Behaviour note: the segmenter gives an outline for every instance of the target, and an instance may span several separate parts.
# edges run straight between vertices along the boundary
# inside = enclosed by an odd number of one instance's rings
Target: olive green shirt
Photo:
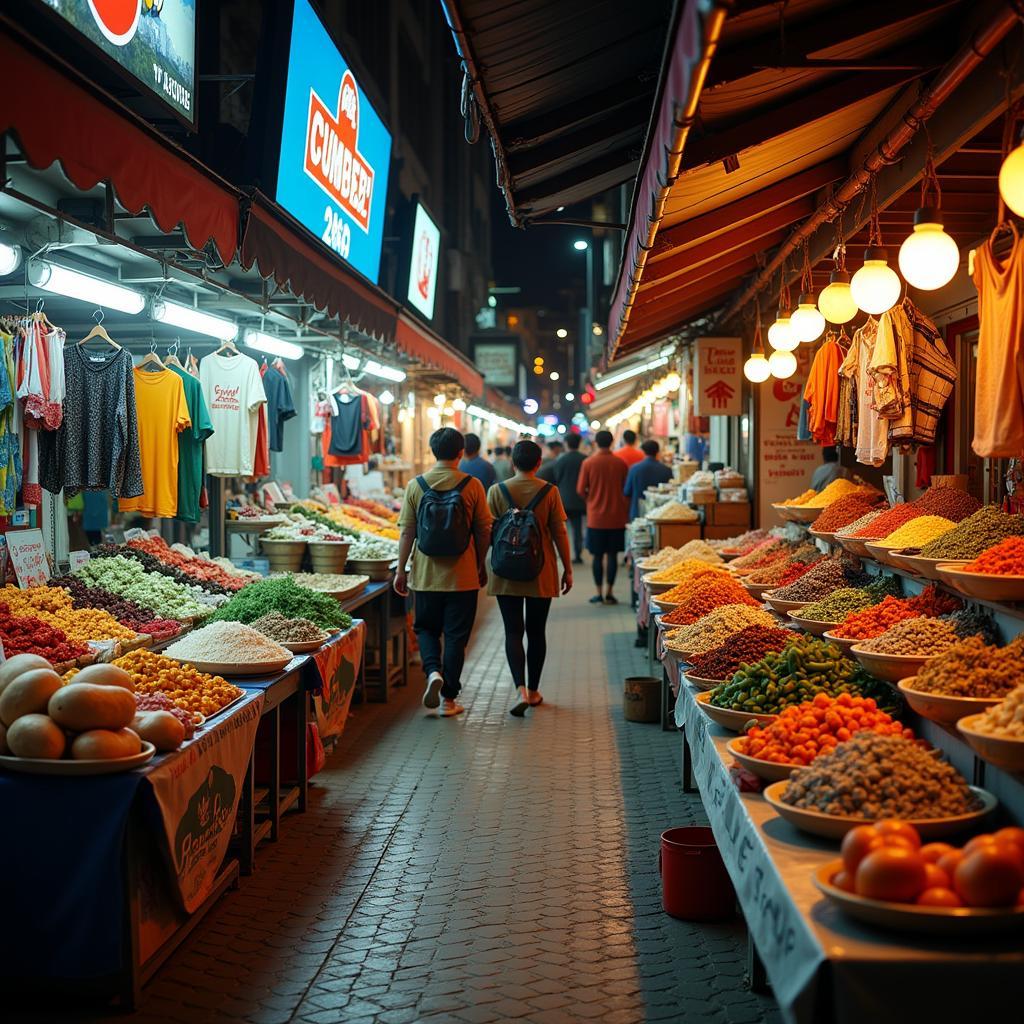
[[[466,506],[472,536],[467,548],[460,556],[440,557],[422,555],[413,547],[409,587],[415,591],[467,591],[480,589],[477,550],[487,548],[490,538],[491,518],[482,484],[476,478],[471,478],[461,493]],[[417,479],[413,478],[406,488],[398,523],[400,530],[409,527],[415,529],[417,513],[422,492]],[[423,474],[428,486],[438,491],[453,489],[467,474],[458,470],[436,465]]]
[[[488,593],[492,595],[549,598],[559,597],[560,585],[555,538],[566,535],[566,517],[557,486],[552,486],[534,510],[545,556],[543,568],[536,579],[525,581],[509,580],[495,575],[490,568],[490,556],[488,553]],[[524,508],[547,482],[538,478],[526,479],[515,477],[504,482],[517,507]],[[494,485],[488,491],[486,502],[495,520],[508,510],[509,504],[499,485]]]

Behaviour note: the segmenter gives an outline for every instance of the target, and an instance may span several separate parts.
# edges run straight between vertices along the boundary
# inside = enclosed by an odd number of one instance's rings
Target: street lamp
[[[576,343],[576,369],[577,383],[582,382],[586,373],[589,357],[589,349],[594,319],[594,286],[593,263],[593,246],[586,239],[576,239],[573,243],[574,251],[586,253],[586,303],[585,320],[583,317]]]

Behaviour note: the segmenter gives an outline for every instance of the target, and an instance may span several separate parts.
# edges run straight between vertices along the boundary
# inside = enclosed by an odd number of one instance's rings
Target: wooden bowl
[[[999,602],[1007,602],[1024,600],[1024,575],[999,575],[968,572],[961,568],[963,563],[942,562],[936,567],[941,580],[952,585],[962,593],[970,597]]]
[[[743,732],[746,726],[751,722],[765,724],[777,718],[777,714],[759,714],[742,712],[716,707],[709,703],[710,692],[706,691],[698,693],[695,697],[698,707],[715,723],[732,732]]]
[[[649,576],[644,576],[641,581],[647,586],[650,593],[653,596],[666,592],[676,586],[678,582],[662,582],[652,581]]]
[[[935,655],[923,656],[883,654],[864,649],[858,642],[848,649],[867,672],[879,679],[894,683],[918,673]]]
[[[916,675],[898,680],[897,686],[911,708],[922,717],[946,725],[954,725],[961,719],[974,716],[988,708],[1000,703],[1004,698],[979,698],[952,696],[921,691],[915,688]]]
[[[973,714],[960,719],[957,723],[957,727],[973,750],[984,760],[1006,771],[1016,773],[1024,772],[1024,740],[994,736],[976,731],[975,726],[981,714]]]
[[[671,602],[662,600],[660,596],[651,596],[651,603],[655,605],[664,612],[670,612],[678,606],[678,602]]]
[[[765,788],[763,794],[766,801],[787,821],[795,827],[810,834],[831,839],[841,839],[851,829],[859,825],[870,824],[876,819],[860,817],[831,815],[794,807],[782,801],[781,796],[789,781],[778,781]],[[961,815],[927,819],[917,818],[906,818],[925,840],[938,839],[974,828],[997,807],[997,800],[992,794],[971,785],[970,790],[982,800],[981,809]]]
[[[764,593],[772,589],[777,584],[757,584],[741,579],[741,584],[753,598],[760,600]]]
[[[858,639],[852,639],[835,636],[832,630],[828,630],[822,634],[823,638],[828,640],[840,648],[844,653],[848,653],[852,647],[858,643]]]
[[[835,622],[824,622],[816,620],[804,618],[791,611],[788,614],[790,619],[800,627],[810,633],[817,636],[823,636],[826,632],[839,624]]]
[[[813,522],[824,510],[824,506],[817,507],[807,506],[790,506],[791,517],[791,521],[807,524]]]
[[[841,533],[837,533],[835,539],[847,552],[861,558],[870,557],[867,547],[870,539],[862,538],[845,537]]]
[[[829,544],[836,544],[836,532],[821,532],[812,529],[808,531],[810,535],[817,540],[821,540]]]
[[[774,503],[770,506],[779,517],[785,521],[797,521],[793,518],[792,511],[796,506],[784,505],[780,503]]]
[[[812,602],[808,600],[794,601],[790,601],[773,597],[773,591],[768,591],[762,594],[762,599],[766,602],[774,609],[784,615],[797,610]]]
[[[684,673],[686,680],[699,691],[709,691],[722,684],[730,680],[725,679],[710,679],[694,675],[690,673]]]
[[[947,559],[928,558],[915,554],[907,554],[903,552],[893,550],[889,556],[897,568],[901,568],[923,578],[940,582],[942,578],[937,570],[938,565],[942,564],[949,565],[959,565],[966,564],[966,561],[960,562],[952,562]]]
[[[891,556],[891,552],[894,550],[892,546],[884,544],[878,541],[870,541],[865,543],[865,547],[869,556],[880,563],[888,565],[897,568],[903,568]]]
[[[727,742],[727,749],[734,759],[745,769],[759,778],[771,782],[787,780],[793,772],[803,766],[782,764],[757,758],[743,753],[735,748],[741,737],[737,737]]]

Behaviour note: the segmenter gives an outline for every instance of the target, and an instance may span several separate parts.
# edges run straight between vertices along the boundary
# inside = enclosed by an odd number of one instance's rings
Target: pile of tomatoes
[[[832,884],[847,891],[873,899],[935,907],[1008,907],[1024,905],[1024,828],[1010,827],[973,837],[962,849],[943,842],[923,844],[915,828],[907,822],[891,819],[852,829],[843,839],[841,850],[843,868],[832,877]]]

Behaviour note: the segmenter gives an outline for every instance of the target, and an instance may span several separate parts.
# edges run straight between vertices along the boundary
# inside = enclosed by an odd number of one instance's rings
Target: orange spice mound
[[[850,613],[833,631],[834,635],[846,639],[869,639],[879,636],[897,623],[905,619],[921,616],[936,616],[955,611],[962,607],[962,602],[939,591],[932,585],[924,589],[921,594],[908,599],[903,599],[887,596],[878,604],[857,612]]]
[[[663,618],[663,622],[674,625],[689,625],[719,606],[731,604],[741,604],[753,607],[760,606],[741,585],[730,579],[714,576],[701,576],[671,589],[660,596],[661,600],[679,605],[672,612]]]
[[[995,575],[1024,575],[1024,537],[1011,536],[983,552],[975,559],[960,567],[964,571]]]

